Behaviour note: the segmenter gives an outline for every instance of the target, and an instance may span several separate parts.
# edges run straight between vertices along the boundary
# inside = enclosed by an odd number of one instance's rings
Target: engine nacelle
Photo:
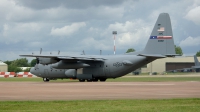
[[[43,58],[39,57],[41,58],[37,58],[37,63],[44,64],[42,65],[50,64],[58,62],[58,61],[53,58]]]

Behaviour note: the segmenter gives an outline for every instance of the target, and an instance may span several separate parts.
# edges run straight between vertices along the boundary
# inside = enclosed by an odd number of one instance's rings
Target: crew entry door
[[[108,64],[104,64],[104,72],[105,76],[109,76],[110,74],[109,65]]]

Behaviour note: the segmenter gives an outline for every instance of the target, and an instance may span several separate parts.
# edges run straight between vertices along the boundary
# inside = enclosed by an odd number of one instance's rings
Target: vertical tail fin
[[[173,36],[171,24],[170,18],[168,13],[161,13],[158,18],[152,32],[145,48],[143,52],[145,54],[159,54],[167,56],[175,55],[175,50]]]
[[[198,60],[196,55],[194,55],[194,58],[195,66],[200,66],[200,64]]]

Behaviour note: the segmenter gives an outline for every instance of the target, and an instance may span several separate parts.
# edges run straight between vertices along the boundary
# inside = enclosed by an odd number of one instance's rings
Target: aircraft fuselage
[[[103,57],[107,59],[104,61],[81,61],[86,64],[91,65],[82,69],[82,74],[78,74],[77,71],[77,69],[56,69],[52,67],[53,64],[44,65],[42,64],[38,64],[31,68],[31,73],[39,77],[48,78],[80,78],[78,77],[85,78],[81,76],[86,76],[85,79],[90,78],[113,78],[120,77],[129,73],[135,70],[140,67],[141,67],[150,62],[154,60],[153,58],[149,58],[141,56],[131,55],[118,55],[116,56],[105,56]]]

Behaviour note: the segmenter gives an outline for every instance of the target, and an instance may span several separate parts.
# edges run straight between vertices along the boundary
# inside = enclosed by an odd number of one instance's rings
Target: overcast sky
[[[163,12],[169,13],[171,17],[174,41],[176,45],[182,48],[184,55],[193,55],[200,50],[200,0],[0,0],[0,60],[6,61],[7,60],[13,60],[19,58],[19,54],[39,54],[40,48],[43,48],[43,55],[52,52],[52,54],[56,54],[59,49],[62,55],[81,54],[83,49],[87,55],[99,55],[99,50],[102,50],[104,55],[109,55],[113,54],[113,38],[112,31],[117,31],[118,33],[116,39],[116,54],[123,54],[129,48],[133,48],[137,51],[143,50],[159,14]]]

